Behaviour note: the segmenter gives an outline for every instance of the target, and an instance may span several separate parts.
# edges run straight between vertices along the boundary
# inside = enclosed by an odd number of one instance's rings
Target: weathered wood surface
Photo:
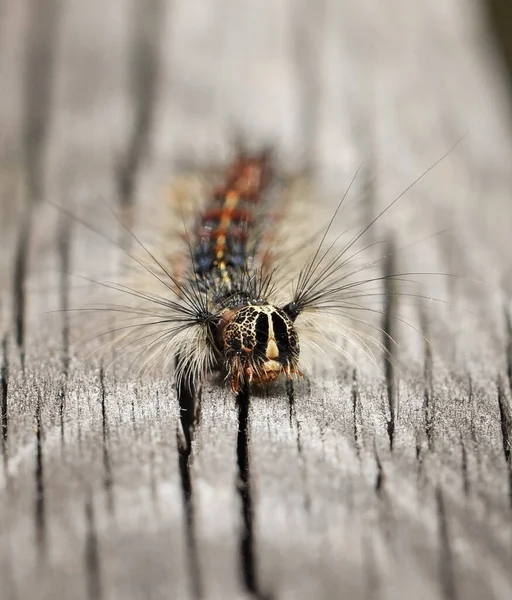
[[[2,599],[219,598],[426,598],[512,598],[512,421],[511,398],[510,253],[512,234],[511,126],[505,90],[478,5],[462,0],[444,2],[274,1],[182,1],[5,0],[0,3],[0,328],[1,338],[0,595]],[[80,337],[66,314],[44,315],[46,311],[80,304],[84,284],[71,275],[101,270],[116,260],[116,253],[83,228],[60,217],[46,202],[66,205],[118,237],[103,203],[140,206],[156,197],[179,161],[224,156],[237,127],[254,141],[274,141],[285,163],[304,156],[336,190],[344,189],[361,160],[366,159],[360,203],[364,219],[378,212],[468,131],[462,143],[400,201],[374,235],[395,236],[400,247],[450,227],[454,229],[399,253],[412,269],[458,273],[465,278],[432,278],[427,291],[466,309],[412,301],[402,310],[432,341],[431,347],[405,329],[398,404],[391,450],[387,393],[380,370],[328,379],[319,374],[297,388],[292,399],[281,386],[271,396],[254,398],[247,412],[237,408],[230,394],[212,382],[204,392],[202,416],[189,457],[177,437],[179,414],[174,390],[167,381],[132,380],[82,367],[69,344]]]

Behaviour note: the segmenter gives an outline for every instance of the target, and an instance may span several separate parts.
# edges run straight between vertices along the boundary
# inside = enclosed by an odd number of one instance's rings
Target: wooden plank
[[[377,7],[358,2],[237,2],[139,3],[120,0],[111,3],[47,0],[39,6],[29,0],[0,5],[0,79],[10,82],[0,100],[0,235],[0,398],[2,429],[2,465],[0,469],[0,577],[5,598],[234,598],[349,598],[504,599],[512,596],[510,518],[512,487],[510,444],[512,440],[510,288],[510,135],[503,84],[485,44],[478,13],[459,0],[439,6],[388,1]],[[165,378],[138,377],[120,365],[94,360],[86,367],[76,358],[91,323],[45,312],[80,305],[90,286],[73,274],[105,277],[127,258],[116,242],[135,243],[108,210],[120,206],[125,224],[146,227],[163,186],[180,160],[218,165],[229,151],[234,126],[253,143],[276,140],[280,161],[292,170],[306,158],[316,169],[331,214],[360,162],[366,160],[352,200],[357,222],[369,223],[417,178],[421,178],[365,235],[369,244],[380,239],[398,252],[378,266],[383,271],[451,273],[458,277],[419,275],[410,295],[395,300],[388,284],[385,312],[401,314],[411,325],[378,318],[377,324],[400,339],[394,371],[361,357],[358,370],[344,366],[333,373],[321,367],[293,390],[278,384],[271,393],[256,392],[248,405],[239,406],[215,377],[203,389],[202,416],[188,447],[174,388]],[[67,207],[114,242],[45,204],[45,199]],[[428,169],[470,129],[468,136],[427,174]]]

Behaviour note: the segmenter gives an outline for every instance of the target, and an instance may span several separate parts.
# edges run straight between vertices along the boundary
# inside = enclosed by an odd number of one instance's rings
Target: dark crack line
[[[70,224],[68,218],[62,218],[60,222],[60,226],[58,246],[58,250],[60,266],[59,289],[59,301],[62,314],[62,328],[61,381],[58,398],[61,445],[65,447],[65,411],[67,396],[67,389],[69,376],[70,354],[69,350],[70,338],[69,296],[70,254]]]
[[[59,422],[60,432],[61,446],[63,450],[65,446],[65,411],[67,395],[67,383],[64,377],[60,384],[58,392],[58,402]]]
[[[417,479],[419,483],[423,477],[424,469],[424,454],[422,446],[422,441],[417,433],[415,448],[415,453],[417,464]]]
[[[85,514],[86,530],[84,554],[86,579],[87,597],[91,600],[101,600],[103,597],[103,593],[101,581],[101,576],[98,543],[92,499],[90,497],[85,504]]]
[[[160,401],[160,397],[159,390],[156,390],[156,416],[157,422],[161,423],[161,414]]]
[[[297,421],[295,406],[295,398],[293,382],[294,381],[288,380],[286,382],[286,391],[289,403],[289,423],[290,429],[293,429]]]
[[[254,550],[253,505],[250,475],[249,454],[249,434],[248,423],[250,400],[248,385],[244,385],[243,389],[237,394],[238,417],[237,453],[238,481],[237,487],[241,502],[241,515],[242,519],[240,531],[240,555],[242,578],[247,591],[257,596],[258,588]]]
[[[477,441],[476,427],[475,416],[475,400],[473,388],[473,383],[472,378],[470,374],[468,374],[468,403],[471,411],[470,416],[470,433],[472,442],[474,443],[476,448],[478,448]],[[477,457],[479,456],[477,453]]]
[[[384,266],[384,277],[385,299],[384,313],[382,329],[383,331],[383,345],[385,350],[384,361],[384,366],[389,414],[389,419],[387,423],[387,430],[390,447],[393,451],[396,417],[397,397],[395,368],[394,363],[396,351],[395,332],[395,324],[397,297],[395,289],[397,285],[393,276],[396,271],[395,264],[395,251],[393,242],[389,241],[386,250],[386,260]]]
[[[100,395],[101,405],[102,427],[102,447],[104,474],[104,486],[107,497],[107,505],[110,513],[114,513],[113,481],[112,468],[109,450],[108,446],[109,430],[106,406],[106,391],[103,366],[100,369]]]
[[[497,384],[498,392],[498,401],[500,416],[503,449],[504,457],[506,462],[508,475],[508,495],[510,507],[512,508],[512,425],[512,417],[510,407],[504,392],[502,382],[500,377]]]
[[[190,469],[191,449],[191,445],[188,446],[178,427],[177,432],[177,437],[179,468],[184,509],[187,552],[189,567],[191,592],[194,598],[203,598],[203,592],[202,580],[197,541],[195,522],[195,509],[194,505],[192,481]]]
[[[133,4],[133,29],[130,52],[130,67],[132,101],[134,109],[134,117],[126,154],[118,167],[117,178],[119,198],[119,202],[123,210],[129,210],[133,204],[138,173],[141,162],[147,153],[148,141],[150,136],[157,90],[160,66],[159,46],[158,41],[163,18],[164,4],[163,0],[150,0],[144,4],[136,0]]]
[[[465,496],[468,496],[470,492],[470,485],[468,469],[468,458],[466,446],[463,438],[461,433],[461,465],[463,484],[463,488]]]
[[[429,450],[432,451],[434,446],[434,422],[435,408],[433,398],[433,358],[431,345],[428,340],[428,332],[429,330],[427,318],[425,311],[421,309],[420,316],[421,329],[425,339],[424,346],[424,389],[423,406],[425,433],[427,440]]]
[[[199,412],[202,389],[193,385],[189,382],[181,380],[177,391],[180,410],[180,421],[176,432],[179,468],[185,521],[185,531],[189,571],[189,577],[192,596],[197,599],[202,598],[204,594],[196,531],[194,498],[191,471],[193,440],[196,422]],[[175,362],[179,362],[179,356]]]
[[[477,430],[476,405],[477,399],[474,392],[473,381],[471,376],[468,372],[467,376],[468,380],[468,404],[470,412],[470,428],[469,430],[470,436],[469,440],[465,440],[464,449],[467,455],[467,448],[469,443],[476,462],[476,471],[481,473],[482,461],[480,451],[480,446],[478,442]],[[468,493],[470,490],[469,471],[468,472],[467,477]],[[511,483],[511,490],[512,488],[512,481]]]
[[[440,578],[443,598],[446,600],[457,600],[454,572],[454,563],[453,554],[450,542],[449,530],[443,491],[439,485],[436,490],[436,501],[438,518],[440,551],[439,554],[439,560]]]
[[[28,268],[28,254],[32,225],[31,211],[27,211],[23,218],[17,244],[13,274],[13,318],[14,322],[16,343],[20,354],[21,366],[24,373],[25,366],[25,334],[26,290],[25,288]]]
[[[35,422],[36,445],[35,460],[35,488],[34,511],[35,525],[37,545],[40,551],[44,550],[46,546],[46,529],[45,506],[44,466],[43,455],[43,440],[42,425],[41,406],[42,400],[39,392],[36,405]]]
[[[385,477],[383,468],[382,463],[380,459],[379,453],[378,453],[375,441],[374,442],[374,452],[377,469],[377,473],[375,481],[375,492],[380,499],[383,498]]]
[[[354,369],[352,379],[352,395],[353,429],[354,443],[357,457],[360,461],[361,457],[361,442],[359,434],[358,421],[358,414],[360,399],[357,377],[357,371],[358,370]]]
[[[241,576],[246,590],[256,598],[262,599],[267,597],[261,593],[258,581],[255,548],[254,521],[254,513],[250,466],[250,438],[249,423],[250,391],[247,382],[238,393],[236,400],[238,408],[237,461],[238,472],[237,489],[241,503],[241,518],[239,548]]]
[[[32,218],[33,208],[44,198],[44,166],[51,112],[51,96],[53,85],[53,70],[60,6],[60,0],[41,0],[30,3],[29,20],[26,37],[26,51],[24,67],[24,82],[23,99],[24,103],[23,126],[23,137],[24,167],[28,202],[22,222],[15,259],[13,292],[14,296],[14,320],[16,335],[16,341],[20,354],[22,370],[25,366],[25,344],[26,292],[25,287],[28,270],[29,246],[32,230]]]
[[[374,486],[374,490],[378,503],[378,509],[380,526],[384,537],[390,548],[393,543],[395,530],[397,526],[396,519],[393,513],[391,498],[389,493],[387,493],[386,482],[386,475],[377,446],[377,441],[374,437],[373,444],[373,449],[375,462],[377,471],[375,477]]]
[[[62,354],[61,358],[62,362],[61,366],[63,375],[67,379],[69,373],[70,353],[69,355],[70,334],[69,297],[70,261],[70,220],[63,216],[60,223],[58,247],[59,261],[60,265],[59,284],[60,307],[62,311]]]
[[[8,388],[9,370],[8,353],[7,336],[4,336],[2,343],[2,362],[0,372],[0,409],[1,437],[2,453],[5,465],[7,460],[8,452],[8,435],[9,431],[8,406]]]
[[[77,409],[76,426],[77,424],[77,445],[80,452],[82,452],[83,446],[82,420],[82,406],[80,402],[78,402]]]
[[[512,322],[510,314],[508,310],[505,310],[506,337],[506,363],[507,375],[509,386],[510,391],[512,394]]]
[[[138,387],[135,387],[133,394],[131,396],[131,418],[134,435],[135,439],[139,438],[138,434],[138,430],[136,420],[136,400],[139,405],[139,395],[138,397],[139,392]]]
[[[27,31],[24,77],[24,100],[23,143],[24,147],[28,194],[31,206],[39,203],[44,196],[44,167],[50,123],[53,86],[54,59],[58,36],[58,27],[60,20],[61,0],[39,0],[30,3],[29,24]]]
[[[23,101],[24,101],[23,125],[23,139],[24,165],[28,202],[22,222],[15,256],[13,291],[13,315],[16,341],[20,354],[21,365],[24,372],[25,364],[25,344],[26,292],[25,287],[28,270],[29,246],[32,230],[32,214],[34,206],[38,204],[44,196],[43,189],[45,153],[47,145],[47,135],[50,124],[51,93],[53,85],[53,67],[59,17],[60,0],[42,0],[30,3],[29,20],[26,36]]]

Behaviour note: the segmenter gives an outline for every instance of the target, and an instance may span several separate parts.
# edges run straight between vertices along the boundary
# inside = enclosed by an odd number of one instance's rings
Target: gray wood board
[[[0,4],[0,299],[2,454],[0,473],[0,595],[2,599],[219,598],[347,598],[512,598],[511,329],[509,321],[512,145],[509,101],[478,5],[460,0],[446,2],[272,1],[148,1],[6,0]],[[66,313],[44,313],[80,303],[87,285],[73,274],[96,273],[119,261],[118,252],[75,221],[67,220],[47,203],[62,204],[117,240],[122,232],[105,205],[150,208],[173,173],[182,163],[217,164],[225,161],[237,130],[255,145],[273,141],[282,165],[310,164],[334,205],[364,159],[357,192],[359,217],[367,223],[468,132],[459,145],[370,230],[368,240],[394,240],[403,269],[459,275],[428,278],[423,293],[450,304],[405,299],[399,309],[420,333],[400,325],[393,444],[390,448],[390,412],[383,368],[366,365],[355,379],[351,368],[340,368],[336,378],[319,371],[290,390],[279,384],[268,394],[255,394],[246,413],[216,379],[207,383],[190,457],[182,446],[176,393],[168,380],[128,377],[122,369],[101,370],[82,365],[72,344],[83,336]]]

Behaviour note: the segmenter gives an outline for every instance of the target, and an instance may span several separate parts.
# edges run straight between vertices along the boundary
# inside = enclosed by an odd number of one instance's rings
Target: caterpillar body
[[[180,393],[194,394],[210,372],[219,371],[224,373],[226,383],[235,394],[252,386],[270,384],[280,377],[290,380],[311,371],[311,357],[321,357],[322,363],[335,363],[340,355],[353,361],[354,347],[375,362],[374,350],[386,352],[387,339],[379,321],[385,313],[386,291],[382,283],[395,277],[403,279],[408,273],[368,273],[379,267],[389,254],[374,254],[378,243],[360,244],[363,235],[400,197],[396,198],[375,219],[361,227],[339,233],[336,218],[357,176],[357,171],[333,213],[319,232],[312,232],[311,214],[319,211],[311,195],[306,198],[305,214],[294,221],[292,235],[282,235],[280,228],[294,205],[304,201],[303,181],[283,188],[275,174],[271,152],[239,152],[225,171],[221,182],[202,192],[199,208],[189,185],[175,186],[173,206],[180,208],[178,218],[185,227],[181,236],[166,235],[180,240],[181,250],[156,248],[153,244],[142,243],[131,231],[140,252],[126,252],[137,274],[121,283],[102,284],[123,296],[124,301],[102,306],[102,312],[126,318],[107,331],[107,335],[117,334],[112,343],[118,355],[134,349],[141,370],[150,370],[159,364],[167,375],[172,373]],[[431,170],[437,161],[415,181]]]

